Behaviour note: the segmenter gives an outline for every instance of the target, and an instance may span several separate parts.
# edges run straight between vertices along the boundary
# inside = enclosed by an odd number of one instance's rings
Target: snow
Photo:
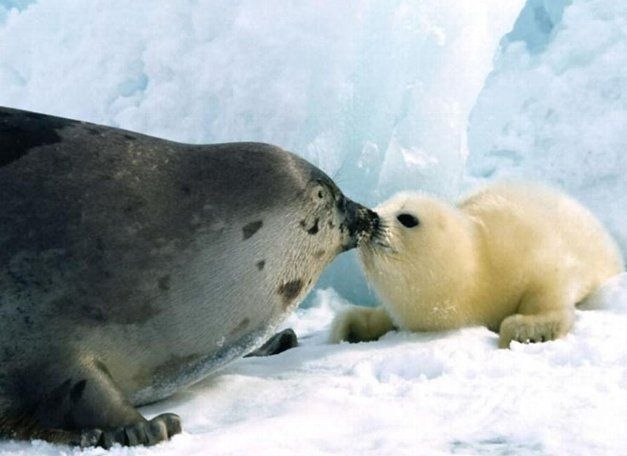
[[[562,340],[533,345],[513,344],[511,350],[498,350],[497,335],[482,327],[430,334],[390,333],[377,342],[333,345],[325,343],[333,313],[349,304],[331,290],[317,290],[312,308],[298,310],[285,325],[300,334],[301,346],[270,358],[244,358],[195,386],[163,402],[141,409],[148,417],[167,411],[177,413],[183,418],[184,432],[170,441],[151,448],[112,448],[110,455],[245,455],[340,454],[344,455],[533,454],[622,454],[627,445],[624,423],[627,416],[627,296],[627,272],[609,281],[593,298],[595,310],[577,311],[574,331]],[[48,456],[80,452],[42,442],[24,443],[0,443],[0,454],[36,454]],[[105,455],[103,449],[87,449],[85,455]]]
[[[314,1],[200,0],[154,3],[147,0],[63,0],[0,0],[0,104],[117,126],[180,141],[201,142],[251,140],[272,142],[299,153],[327,171],[350,197],[372,206],[400,189],[424,189],[450,199],[479,182],[509,176],[533,178],[563,188],[587,205],[604,221],[627,253],[627,134],[627,4],[622,0],[489,0],[483,2],[384,0]],[[153,448],[114,448],[111,455],[204,454],[344,454],[348,455],[461,454],[623,454],[627,446],[627,330],[627,273],[612,279],[578,311],[573,332],[561,340],[535,345],[513,344],[511,350],[497,350],[497,336],[483,327],[431,334],[391,333],[372,343],[330,345],[325,342],[332,317],[344,305],[375,303],[351,255],[342,255],[328,270],[307,303],[283,325],[297,330],[302,346],[273,357],[242,359],[173,398],[141,409],[149,417],[169,410],[182,416],[185,433]],[[0,455],[57,455],[80,452],[42,442],[0,442]],[[89,449],[85,455],[108,454],[103,449]]]

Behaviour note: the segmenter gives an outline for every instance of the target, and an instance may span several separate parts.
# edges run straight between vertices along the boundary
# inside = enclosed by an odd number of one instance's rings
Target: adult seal
[[[208,375],[216,369],[262,345],[286,316],[294,309],[334,257],[372,235],[378,220],[376,214],[346,198],[327,175],[301,158],[271,145],[255,143],[204,145],[181,144],[108,127],[0,107],[0,435],[22,439],[36,438],[75,445],[154,444],[180,431],[179,417],[166,413],[147,422],[134,407],[162,399]]]

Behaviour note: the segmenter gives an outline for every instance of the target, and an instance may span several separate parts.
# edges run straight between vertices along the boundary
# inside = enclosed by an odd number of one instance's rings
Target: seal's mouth
[[[357,246],[359,247],[364,251],[373,253],[386,255],[398,253],[395,247],[393,247],[393,232],[390,228],[389,223],[386,217],[379,214],[374,211],[370,211],[374,216],[372,219],[371,228],[368,234],[359,239]]]
[[[343,198],[339,204],[341,212],[344,214],[344,220],[340,229],[347,234],[346,239],[343,245],[343,250],[345,251],[362,245],[371,242],[379,231],[381,223],[379,215],[375,212],[347,198]]]

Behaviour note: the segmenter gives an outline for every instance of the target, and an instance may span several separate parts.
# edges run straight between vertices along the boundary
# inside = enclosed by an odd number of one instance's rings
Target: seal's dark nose
[[[340,210],[344,215],[344,223],[342,224],[348,235],[348,239],[344,246],[345,251],[359,245],[363,240],[370,239],[377,231],[380,224],[380,217],[373,211],[347,198],[342,198]]]

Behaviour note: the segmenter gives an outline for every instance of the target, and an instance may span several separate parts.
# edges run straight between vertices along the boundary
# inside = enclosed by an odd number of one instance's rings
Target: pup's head
[[[375,283],[381,282],[387,284],[393,282],[398,286],[406,286],[423,279],[434,280],[456,273],[460,262],[460,256],[467,255],[472,247],[470,223],[459,210],[445,202],[422,194],[405,192],[398,194],[374,209],[381,219],[374,236],[360,246],[360,257],[366,273]]]

